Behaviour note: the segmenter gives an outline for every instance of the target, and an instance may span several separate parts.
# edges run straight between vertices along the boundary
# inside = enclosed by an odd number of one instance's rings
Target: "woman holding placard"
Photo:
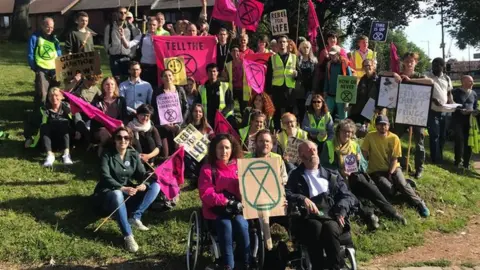
[[[302,129],[308,132],[309,138],[315,142],[318,146],[319,151],[323,148],[323,143],[327,140],[333,139],[334,133],[333,120],[328,110],[328,108],[322,95],[318,94],[313,94],[312,97],[311,105],[307,107],[307,112],[302,122]]]
[[[180,106],[180,110],[183,117],[187,110],[187,99],[184,88],[181,86],[176,86],[174,83],[174,78],[173,73],[170,69],[165,69],[162,73],[162,78],[163,84],[154,95],[153,103],[156,114],[153,121],[158,127],[160,134],[162,138],[167,138],[167,145],[163,147],[164,151],[164,156],[168,156],[172,154],[175,150],[175,144],[173,140],[180,130],[181,122],[177,123],[160,123],[159,110],[158,105],[160,105],[159,98],[164,94],[173,94],[177,92]]]
[[[204,218],[213,223],[216,229],[223,261],[223,269],[234,269],[234,263],[233,240],[235,235],[236,245],[236,253],[243,256],[242,261],[246,266],[242,269],[247,269],[250,262],[250,239],[248,229],[248,223],[244,218],[242,214],[243,207],[241,203],[241,196],[239,185],[237,159],[242,158],[243,155],[241,147],[235,139],[229,134],[219,134],[214,138],[210,144],[208,154],[208,163],[201,168],[199,180],[199,193],[202,204],[202,213]]]
[[[322,166],[333,169],[338,170],[348,183],[348,187],[355,196],[369,200],[379,208],[384,214],[393,219],[406,224],[406,220],[398,213],[382,194],[375,184],[370,180],[370,176],[366,172],[368,163],[363,156],[361,150],[360,145],[355,141],[356,125],[351,119],[340,120],[340,122],[335,130],[335,137],[331,140],[326,141],[321,152],[320,159]],[[366,222],[370,224],[373,229],[378,228],[378,217],[374,216],[373,209],[368,209],[360,205],[359,213]]]

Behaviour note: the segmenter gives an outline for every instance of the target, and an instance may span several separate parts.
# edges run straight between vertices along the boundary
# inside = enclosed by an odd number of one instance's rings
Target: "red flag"
[[[272,53],[255,53],[251,54],[246,54],[244,57],[244,59],[256,62],[262,64],[266,66],[270,57],[274,54]]]
[[[178,195],[180,191],[180,187],[184,182],[184,155],[185,153],[182,145],[169,159],[157,167],[154,172],[157,177],[157,181],[168,200],[172,200]]]
[[[312,43],[312,48],[315,52],[316,48],[316,41],[318,33],[318,29],[320,26],[313,2],[310,0],[308,0],[309,9],[308,16],[308,36],[309,36]]]
[[[68,98],[70,105],[72,114],[79,112],[83,112],[89,119],[93,119],[103,124],[108,131],[113,132],[119,127],[123,124],[121,120],[115,119],[105,114],[99,109],[90,104],[84,100],[68,92],[64,91],[63,90],[63,94]]]
[[[240,137],[239,135],[226,119],[221,112],[217,110],[216,112],[214,125],[215,127],[215,131],[214,129],[215,134],[230,134],[236,138],[241,142]]]
[[[237,10],[237,15],[235,19],[235,24],[242,28],[252,31],[256,31],[256,30],[261,19],[264,8],[264,4],[259,2],[255,0],[240,0]]]
[[[231,0],[216,0],[214,6],[212,14],[212,17],[221,20],[229,22],[233,22],[235,19],[237,12],[237,10],[235,6],[232,2]]]
[[[245,59],[243,61],[243,67],[247,81],[248,85],[256,92],[259,94],[263,92],[264,91],[265,81],[265,77],[267,68],[266,65]]]
[[[400,61],[399,57],[397,53],[397,49],[394,43],[392,42],[391,41],[390,48],[390,67],[391,71],[396,73],[400,73]]]

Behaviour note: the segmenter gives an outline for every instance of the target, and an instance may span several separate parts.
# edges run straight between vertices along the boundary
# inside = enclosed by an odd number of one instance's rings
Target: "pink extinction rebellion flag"
[[[216,0],[214,6],[212,14],[212,17],[223,21],[232,22],[234,21],[237,13],[237,10],[234,4],[231,0]]]
[[[400,73],[400,61],[399,57],[397,53],[397,49],[394,43],[392,42],[391,41],[390,48],[390,69],[391,71],[396,73]]]
[[[215,134],[230,134],[234,137],[240,142],[240,137],[239,135],[226,119],[221,112],[217,110],[216,113],[215,117],[214,130]]]
[[[157,167],[154,171],[157,177],[157,183],[159,184],[162,191],[164,193],[168,200],[172,200],[178,195],[180,191],[180,187],[184,182],[184,147],[182,146],[166,161]]]
[[[243,66],[248,85],[257,93],[259,94],[263,92],[264,91],[266,71],[266,66],[262,64],[250,60],[244,59],[243,62]]]
[[[240,0],[237,10],[237,15],[235,19],[235,24],[241,27],[251,31],[256,31],[257,28],[262,16],[264,8],[264,4],[259,2],[255,0]]]
[[[101,110],[95,107],[84,100],[68,92],[63,91],[64,96],[68,98],[70,104],[72,115],[78,112],[82,112],[90,119],[92,119],[102,123],[109,132],[113,132],[119,127],[123,125],[122,121],[111,117],[102,112]]]

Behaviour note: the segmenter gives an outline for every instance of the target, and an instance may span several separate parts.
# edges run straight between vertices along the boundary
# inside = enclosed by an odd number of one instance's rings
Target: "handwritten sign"
[[[384,76],[380,77],[380,82],[377,106],[382,107],[390,108],[394,108],[396,107],[398,92],[399,85],[395,80],[393,77],[382,77]]]
[[[349,174],[353,173],[358,172],[357,158],[356,155],[351,154],[344,157],[344,167],[345,173]]]
[[[298,146],[304,141],[295,137],[289,137],[288,140],[287,147],[285,151],[284,157],[286,157],[290,163],[299,164],[301,163],[301,161],[298,154]]]
[[[205,136],[196,129],[193,125],[190,124],[180,132],[178,136],[174,138],[174,142],[184,147],[184,150],[197,161],[200,162],[206,155],[208,151],[208,146],[210,142]]]
[[[71,80],[77,73],[81,73],[83,76],[92,75],[101,75],[100,62],[100,57],[98,52],[87,52],[81,53],[71,54],[60,56],[55,59],[55,64],[56,76],[57,80]]]
[[[433,89],[433,85],[426,85],[406,83],[401,83],[399,88],[397,102],[395,123],[398,123],[416,126],[425,127],[427,126],[428,117],[430,109],[431,100]]]
[[[178,123],[183,123],[183,118],[180,105],[180,101],[177,92],[174,93],[167,93],[161,94],[157,96],[157,104],[159,115],[160,124],[163,125]]]
[[[288,10],[284,9],[282,10],[274,11],[270,13],[270,20],[272,35],[274,36],[288,34],[289,32],[289,27],[288,22],[287,11]]]
[[[183,55],[178,57],[174,57],[166,58],[164,60],[165,68],[170,70],[173,74],[173,83],[176,85],[185,85],[187,84],[187,80],[185,63]]]
[[[354,104],[356,103],[357,95],[357,77],[355,76],[345,76],[339,75],[337,79],[336,101],[338,103],[347,103]]]

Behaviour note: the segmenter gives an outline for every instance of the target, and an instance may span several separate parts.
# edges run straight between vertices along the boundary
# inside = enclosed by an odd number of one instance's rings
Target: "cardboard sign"
[[[301,162],[298,152],[298,147],[301,143],[305,142],[304,141],[295,137],[290,137],[288,138],[287,147],[285,151],[284,156],[284,157],[288,157],[289,162],[296,164],[300,164]]]
[[[249,159],[238,159],[238,171],[240,190],[242,197],[242,203],[244,207],[243,216],[247,219],[254,219],[259,218],[259,211],[265,216],[273,217],[274,216],[284,216],[286,211],[284,203],[285,201],[285,193],[280,172],[280,164],[281,160],[277,158],[253,158]]]
[[[56,77],[58,81],[65,80],[70,80],[74,78],[77,73],[81,73],[83,76],[92,75],[101,75],[100,62],[100,57],[98,52],[87,52],[81,53],[71,54],[60,56],[55,59],[55,63]]]
[[[287,11],[288,10],[284,9],[282,10],[274,11],[270,13],[270,20],[272,35],[274,36],[288,34],[289,32],[288,19],[287,15]]]
[[[371,25],[370,34],[369,39],[374,41],[381,42],[385,42],[387,38],[388,28],[388,22],[377,21],[373,21]]]
[[[433,85],[427,85],[407,83],[401,83],[399,88],[397,102],[395,123],[398,123],[416,126],[425,127],[427,126],[428,119],[431,103],[431,99],[433,91]]]
[[[247,151],[251,153],[255,153],[255,148],[256,150],[255,143],[255,135],[246,135],[248,136],[246,140]]]
[[[345,103],[356,104],[357,94],[357,77],[355,76],[345,76],[339,75],[337,79],[336,101],[338,103]]]
[[[183,118],[181,110],[180,102],[177,91],[174,93],[167,93],[161,94],[157,96],[157,104],[159,116],[160,124],[163,125],[179,123],[183,123]]]
[[[203,158],[207,155],[208,151],[208,146],[210,142],[203,134],[196,129],[193,125],[190,124],[180,132],[178,136],[174,138],[174,142],[184,147],[184,150],[197,161],[201,162]]]
[[[395,80],[393,77],[382,77],[384,76],[380,77],[380,83],[378,97],[378,101],[377,106],[382,107],[390,108],[394,108],[396,107],[398,92],[399,85]]]
[[[349,174],[353,173],[358,172],[357,158],[356,155],[351,154],[344,157],[344,167],[345,173]]]
[[[362,110],[361,115],[370,120],[372,120],[373,115],[374,117],[375,109],[375,100],[371,98],[370,97],[365,106]]]
[[[183,56],[181,56],[177,57],[165,58],[164,61],[165,68],[171,70],[173,74],[174,80],[175,81],[173,81],[175,85],[187,85],[187,80],[185,64]]]

